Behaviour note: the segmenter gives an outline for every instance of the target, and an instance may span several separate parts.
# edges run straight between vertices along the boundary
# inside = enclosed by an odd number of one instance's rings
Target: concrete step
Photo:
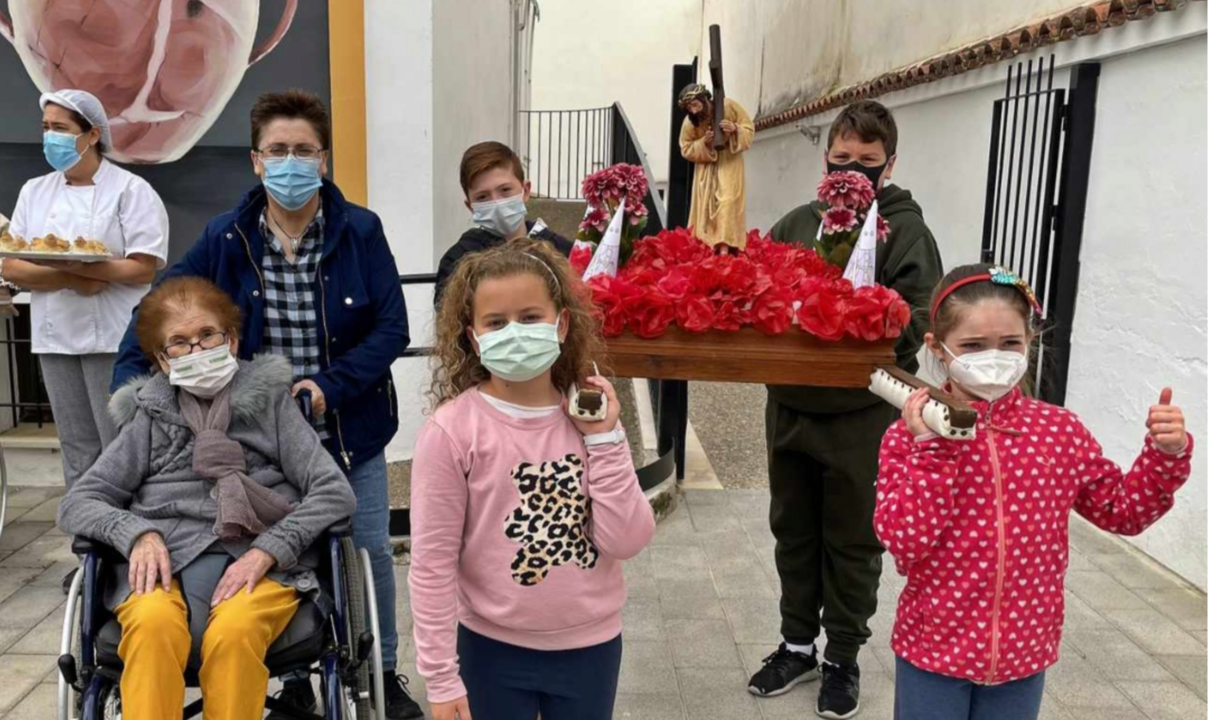
[[[61,455],[57,449],[18,447],[10,447],[6,445],[3,450],[3,461],[9,485],[16,487],[63,487],[64,479]]]
[[[546,225],[559,234],[573,240],[586,211],[586,203],[581,200],[558,200],[547,198],[532,197],[529,202],[529,220],[542,219]]]

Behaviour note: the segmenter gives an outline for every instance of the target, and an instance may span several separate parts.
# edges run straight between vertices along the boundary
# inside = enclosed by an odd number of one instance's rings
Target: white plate
[[[114,259],[111,255],[106,255],[72,252],[59,253],[55,252],[9,251],[0,250],[0,257],[34,260],[59,261],[63,262],[70,261],[92,263]]]

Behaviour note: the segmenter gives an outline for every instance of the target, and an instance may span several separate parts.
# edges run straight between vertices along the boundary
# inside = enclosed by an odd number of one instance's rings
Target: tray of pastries
[[[6,230],[0,233],[0,257],[10,257],[33,260],[47,260],[89,262],[97,262],[112,259],[112,255],[103,242],[79,237],[73,242],[49,233],[42,237],[37,237],[28,242],[23,238],[15,237]]]

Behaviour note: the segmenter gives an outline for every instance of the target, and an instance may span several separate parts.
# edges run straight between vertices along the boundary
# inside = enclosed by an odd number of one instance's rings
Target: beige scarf
[[[241,444],[229,438],[227,434],[231,419],[230,390],[229,384],[210,403],[207,410],[193,394],[181,389],[177,394],[182,415],[195,436],[193,467],[198,474],[216,483],[218,492],[218,515],[214,530],[221,540],[234,541],[246,536],[258,536],[288,515],[296,506],[277,493],[256,483],[247,476],[245,455]]]

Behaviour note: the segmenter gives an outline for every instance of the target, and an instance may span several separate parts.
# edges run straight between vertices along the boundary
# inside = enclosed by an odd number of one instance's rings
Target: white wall
[[[405,4],[391,0],[365,0],[367,166],[369,205],[382,219],[400,273],[430,272],[434,266],[432,246],[434,189],[433,182],[433,0],[411,0]]]
[[[513,15],[512,2],[504,0],[431,0],[434,18],[433,51],[434,98],[433,151],[434,232],[433,255],[434,262],[470,227],[470,219],[459,182],[459,162],[466,148],[479,141],[495,140],[511,145],[514,120],[512,114]],[[401,85],[394,91],[406,92]],[[396,142],[407,142],[401,136]]]
[[[381,217],[400,273],[409,274],[435,271],[433,243],[434,222],[433,67],[433,0],[413,0],[405,4],[388,0],[367,0],[365,5],[366,39],[367,166],[369,206]],[[400,430],[387,450],[388,461],[407,460],[424,417],[419,413],[421,389],[427,375],[424,359],[405,359],[395,362],[393,372],[400,410]],[[429,344],[428,330],[431,324],[431,289],[421,287],[405,290],[413,346]]]
[[[699,52],[701,0],[617,0],[605,3],[594,0],[555,0],[541,3],[541,32],[534,40],[532,109],[537,110],[560,110],[602,107],[620,101],[649,160],[656,182],[666,182],[668,167],[672,65],[690,62]]]
[[[708,52],[708,24],[717,23],[722,29],[727,86],[752,114],[769,114],[887,72],[1085,3],[1081,0],[1016,0],[1012,2],[931,0],[860,0],[854,3],[823,0],[702,0],[701,45]]]
[[[1174,401],[1185,406],[1189,429],[1200,441],[1208,441],[1208,358],[1206,354],[1208,233],[1203,204],[1208,193],[1208,73],[1208,46],[1202,37],[1104,62],[1101,73],[1078,302],[1074,326],[1068,405],[1083,415],[1109,456],[1127,464],[1135,455],[1145,434],[1144,417],[1164,385],[1174,388]],[[1178,494],[1174,510],[1133,543],[1203,589],[1208,583],[1206,512],[1208,508],[1208,480],[1203,452],[1197,451],[1192,479]]]
[[[515,34],[511,2],[481,2],[477,0],[366,0],[366,71],[369,204],[382,218],[400,273],[433,273],[440,257],[469,224],[457,175],[461,156],[467,146],[489,138],[511,143],[514,86],[513,81]],[[416,435],[423,424],[424,392],[429,380],[427,359],[400,359],[393,368],[400,409],[400,430],[387,450],[388,461],[409,459]],[[413,347],[432,345],[432,286],[405,287]],[[522,107],[528,98],[517,98]]]

